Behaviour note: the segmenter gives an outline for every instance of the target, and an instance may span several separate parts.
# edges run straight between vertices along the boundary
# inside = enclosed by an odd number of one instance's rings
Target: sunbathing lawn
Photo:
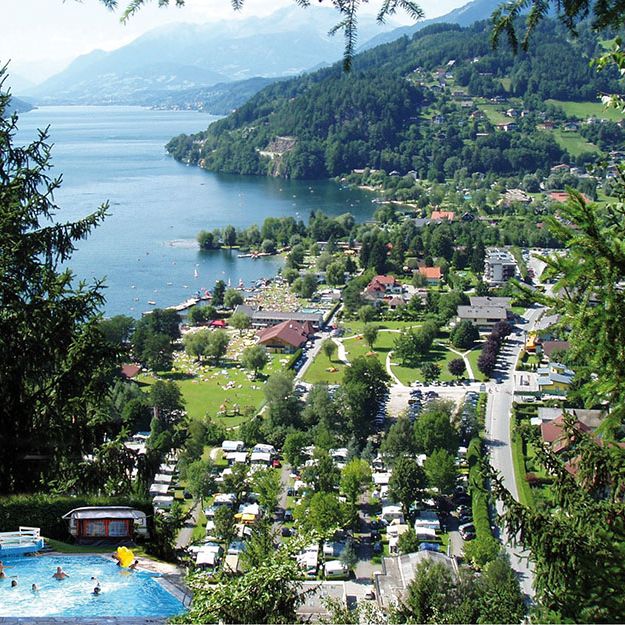
[[[437,364],[441,367],[441,373],[438,379],[442,381],[447,381],[456,380],[457,378],[449,373],[447,366],[450,361],[460,356],[438,344],[434,344],[428,355],[422,362],[433,362]],[[420,368],[412,368],[399,365],[391,367],[393,372],[403,384],[408,385],[417,380],[423,380]],[[393,363],[393,357],[391,356]]]
[[[282,369],[291,357],[283,354],[271,354],[269,363],[257,380],[250,380],[251,373],[243,369],[234,361],[226,361],[215,367],[210,365],[196,366],[190,371],[181,354],[177,355],[175,363],[176,371],[158,373],[159,379],[175,381],[180,389],[185,402],[185,407],[189,416],[193,418],[202,418],[205,414],[229,427],[238,426],[246,419],[243,415],[245,407],[259,408],[264,400],[263,388],[265,376]],[[137,381],[146,387],[158,380],[154,375],[143,374],[137,377]],[[226,406],[229,416],[221,416],[217,414],[222,405]],[[232,408],[238,403],[241,414],[235,416]]]
[[[385,329],[402,330],[413,327],[419,327],[423,324],[419,322],[395,321],[373,321],[369,323],[376,326],[381,330]],[[346,321],[340,325],[342,325],[344,329],[344,337],[349,337],[361,333],[365,324],[360,321]]]
[[[363,338],[357,337],[345,340],[344,345],[347,352],[347,357],[350,362],[358,357],[367,355],[374,351],[381,363],[385,366],[387,355],[394,347],[395,340],[399,337],[399,333],[394,331],[388,331],[380,330],[372,351],[369,346]]]
[[[320,383],[335,384],[339,384],[342,382],[343,372],[345,366],[338,358],[336,351],[331,362],[321,349],[315,358],[308,368],[303,378],[303,382],[314,384]],[[328,371],[331,369],[336,369],[336,371]]]

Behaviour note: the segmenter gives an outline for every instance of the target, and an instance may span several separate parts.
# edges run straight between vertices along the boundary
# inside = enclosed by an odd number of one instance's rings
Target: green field
[[[423,359],[423,363],[429,362],[438,364],[441,369],[441,373],[438,378],[440,381],[449,381],[457,379],[449,373],[447,366],[450,360],[461,357],[449,350],[444,346],[439,344],[434,344],[427,357]],[[422,375],[419,367],[415,368],[410,368],[399,365],[391,367],[393,372],[404,385],[408,385],[417,380],[423,380]]]
[[[376,354],[383,365],[385,365],[388,352],[393,349],[395,340],[400,336],[399,332],[393,332],[381,330],[378,334],[377,340],[375,341],[373,350]],[[359,357],[367,354],[371,351],[367,343],[361,337],[355,337],[344,341],[344,345],[347,353],[347,359],[351,361]]]
[[[248,379],[248,372],[232,361],[227,361],[217,367],[201,366],[197,375],[179,372],[160,372],[157,377],[143,374],[136,379],[146,389],[158,379],[175,381],[182,394],[188,415],[193,418],[200,418],[207,414],[228,427],[237,426],[244,420],[243,414],[233,416],[233,407],[237,403],[242,414],[246,407],[258,409],[264,400],[263,379],[253,380]],[[263,371],[263,377],[284,368],[284,364],[291,358],[287,355],[272,353],[270,362]],[[217,416],[222,404],[226,407],[230,416]],[[233,382],[232,388],[225,388],[229,382]]]
[[[303,377],[303,382],[314,384],[320,383],[335,384],[339,384],[342,382],[343,372],[345,366],[339,359],[336,351],[331,362],[321,349],[306,371]],[[336,371],[331,371],[331,369],[336,369]]]
[[[601,102],[569,102],[552,99],[548,99],[546,102],[553,105],[561,107],[567,116],[576,117],[582,119],[586,119],[592,116],[602,119],[614,121],[621,121],[625,116],[614,109],[606,109]]]
[[[493,124],[498,124],[512,121],[511,118],[506,115],[500,110],[501,106],[500,104],[479,104],[478,107],[485,114],[489,121]]]
[[[471,365],[476,381],[486,381],[489,379],[480,372],[477,366],[477,361],[481,352],[481,348],[478,346],[472,349],[467,355],[467,357]]]
[[[594,144],[585,140],[578,132],[565,132],[559,129],[553,130],[553,135],[557,143],[572,156],[577,156],[586,152],[597,153],[601,153],[601,150]]]

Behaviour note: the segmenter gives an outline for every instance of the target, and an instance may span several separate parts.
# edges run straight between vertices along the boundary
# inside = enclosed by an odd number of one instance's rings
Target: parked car
[[[283,537],[287,537],[291,536],[292,532],[290,528],[286,527],[282,527],[281,532],[281,536]]]
[[[293,514],[292,510],[288,509],[284,511],[284,521],[287,522],[293,521]]]
[[[460,534],[463,539],[467,540],[466,536],[473,534],[473,537],[475,537],[475,526],[471,523],[465,523],[467,524],[460,525],[458,529],[458,530]]]

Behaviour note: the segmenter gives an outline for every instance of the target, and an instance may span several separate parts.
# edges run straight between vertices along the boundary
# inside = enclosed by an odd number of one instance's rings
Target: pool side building
[[[103,541],[118,544],[125,542],[132,542],[135,536],[148,536],[147,519],[145,512],[129,507],[121,506],[103,506],[101,507],[88,507],[76,508],[65,514],[62,518],[69,521],[69,531],[78,544],[92,544]]]

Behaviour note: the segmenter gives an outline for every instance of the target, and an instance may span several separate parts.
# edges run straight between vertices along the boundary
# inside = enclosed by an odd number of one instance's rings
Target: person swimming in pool
[[[13,579],[11,582],[11,587],[14,588],[18,586],[18,582],[17,579]]]
[[[35,583],[33,583],[31,587],[31,591],[34,593],[38,593],[40,590],[39,586]]]
[[[94,596],[98,596],[100,595],[102,591],[100,586],[98,585],[96,586],[95,586],[92,592],[92,593]]]
[[[62,580],[69,577],[69,576],[59,565],[56,570],[52,577],[58,580]]]
[[[3,579],[7,577],[5,570],[9,568],[14,568],[11,566],[5,566],[1,560],[0,561],[0,579]]]
[[[133,571],[136,570],[139,564],[139,562],[138,560],[134,560],[134,561],[128,568]]]

